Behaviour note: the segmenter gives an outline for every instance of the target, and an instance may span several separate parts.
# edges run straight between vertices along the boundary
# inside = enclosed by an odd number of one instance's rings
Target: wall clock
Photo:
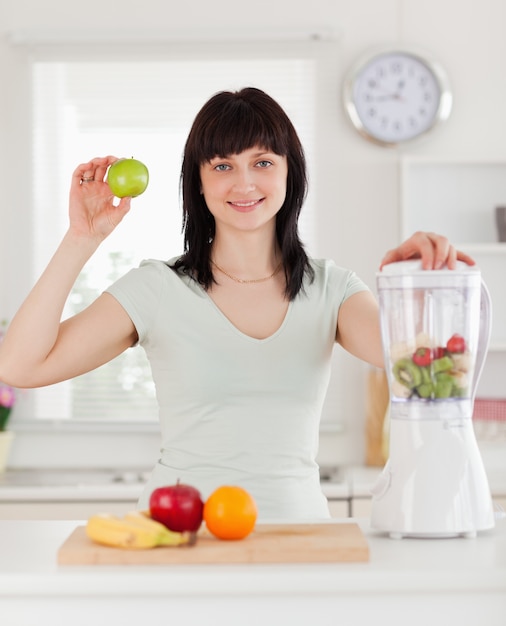
[[[426,133],[436,125],[449,117],[452,105],[452,95],[447,75],[443,68],[436,62],[424,55],[403,49],[392,49],[372,53],[361,59],[350,71],[344,82],[343,94],[344,104],[349,117],[355,128],[366,138],[380,145],[393,146],[412,140]]]

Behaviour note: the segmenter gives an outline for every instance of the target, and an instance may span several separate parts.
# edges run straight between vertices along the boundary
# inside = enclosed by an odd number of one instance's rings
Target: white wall
[[[134,33],[167,30],[178,32],[217,30],[222,33],[233,29],[260,31],[264,28],[286,32],[292,29],[331,27],[339,38],[340,57],[336,63],[335,82],[328,86],[328,140],[319,147],[326,156],[326,169],[318,176],[327,200],[321,208],[321,255],[333,257],[339,264],[354,268],[370,285],[374,285],[374,272],[385,251],[399,240],[399,161],[401,150],[380,148],[364,141],[349,125],[340,104],[340,91],[345,72],[358,56],[379,44],[412,45],[426,49],[444,65],[450,77],[454,92],[454,110],[449,121],[424,140],[403,148],[404,154],[454,158],[506,159],[506,35],[506,2],[502,0],[333,0],[315,0],[298,3],[291,0],[263,0],[222,3],[199,0],[183,3],[164,0],[91,0],[80,6],[65,0],[0,0],[0,77],[2,88],[0,99],[0,190],[11,190],[0,204],[0,305],[9,307],[8,287],[15,278],[3,253],[5,237],[23,236],[22,228],[9,228],[10,212],[23,212],[29,198],[28,138],[21,128],[13,129],[9,121],[13,108],[26,106],[26,102],[12,102],[8,96],[9,85],[18,80],[15,50],[9,44],[8,33],[86,32],[94,29],[112,36],[119,30]],[[324,439],[323,449],[330,458],[362,461],[363,447],[364,366],[352,360],[345,359],[345,374],[350,384],[350,392],[346,400],[350,420],[344,436]]]

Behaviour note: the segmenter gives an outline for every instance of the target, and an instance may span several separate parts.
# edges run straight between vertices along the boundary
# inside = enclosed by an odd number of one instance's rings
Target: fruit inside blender
[[[390,350],[391,374],[391,392],[395,399],[423,399],[430,400],[469,397],[472,374],[473,359],[467,347],[468,343],[462,335],[454,332],[442,345],[425,333],[419,333],[414,342],[399,342],[391,345]]]

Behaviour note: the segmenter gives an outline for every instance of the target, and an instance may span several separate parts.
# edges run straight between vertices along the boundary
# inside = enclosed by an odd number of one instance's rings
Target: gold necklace
[[[211,264],[215,266],[218,270],[229,278],[238,283],[244,284],[257,283],[264,282],[271,279],[278,273],[282,266],[282,262],[280,262],[273,272],[273,273],[268,276],[262,278],[254,279],[243,279],[230,274],[211,259]]]

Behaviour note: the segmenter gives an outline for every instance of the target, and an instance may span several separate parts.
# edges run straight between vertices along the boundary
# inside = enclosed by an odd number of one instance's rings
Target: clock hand
[[[374,85],[377,88],[384,93],[373,98],[377,101],[394,100],[398,100],[402,101],[403,99],[401,93],[405,86],[405,81],[401,80],[397,82],[397,91],[392,93],[385,93],[385,88],[379,84]]]
[[[394,94],[387,94],[378,96],[374,98],[375,101],[379,101],[394,100],[402,101],[404,100],[401,95],[397,93],[392,93]]]

